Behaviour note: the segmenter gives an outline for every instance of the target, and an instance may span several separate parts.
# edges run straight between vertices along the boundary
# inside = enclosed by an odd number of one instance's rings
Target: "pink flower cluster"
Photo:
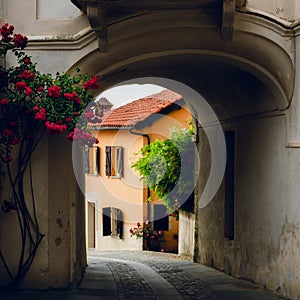
[[[136,238],[142,238],[144,234],[144,229],[143,224],[142,226],[140,222],[137,222],[136,227],[130,228],[129,230],[131,238],[132,236],[136,236]]]
[[[163,237],[164,233],[164,232],[160,230],[158,231],[154,231],[149,220],[146,220],[143,225],[139,222],[137,222],[136,227],[130,228],[129,233],[130,231],[130,236],[136,236],[136,238],[144,237],[152,239],[159,239]]]

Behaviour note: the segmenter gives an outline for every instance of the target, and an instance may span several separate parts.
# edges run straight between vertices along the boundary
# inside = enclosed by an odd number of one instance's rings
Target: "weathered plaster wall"
[[[85,207],[84,196],[81,191],[75,178],[72,161],[72,144],[63,136],[58,136],[50,135],[48,138],[48,200],[48,210],[49,218],[48,222],[49,233],[47,239],[49,243],[48,256],[49,287],[54,288],[67,288],[78,283],[81,277],[86,264],[85,229],[85,217],[83,212]],[[77,168],[81,171],[81,178],[77,178],[78,181],[84,180],[84,171],[82,162],[78,162]],[[74,151],[81,151],[76,147]],[[80,186],[84,186],[83,181]]]
[[[72,145],[65,137],[53,136],[49,136],[48,156],[49,172],[48,185],[49,209],[49,286],[55,288],[64,288],[76,283],[80,278],[86,263],[85,258],[85,221],[83,212],[84,210],[84,197],[81,193],[77,184],[74,174],[72,162]]]
[[[36,256],[30,269],[21,286],[23,288],[39,289],[56,288],[66,288],[80,280],[83,269],[86,264],[84,239],[85,241],[84,231],[85,221],[82,212],[84,208],[84,199],[77,185],[73,172],[72,161],[71,143],[62,136],[49,136],[45,135],[35,152],[32,161],[33,173],[32,171],[36,206],[37,218],[39,222],[40,232],[45,235],[38,249]],[[9,265],[16,269],[20,252],[20,236],[18,232],[16,213],[13,211],[6,215],[0,210],[0,237],[1,249],[8,260]],[[2,264],[0,264],[0,283],[5,284],[7,277]],[[8,188],[1,192],[1,199],[5,199],[10,196]],[[29,178],[27,177],[23,183],[29,184]],[[28,208],[31,209],[31,205],[28,201]]]
[[[195,230],[195,215],[191,213],[190,213],[180,210],[179,213],[179,229],[178,250],[178,254],[183,256],[187,256],[188,257],[193,258],[194,254],[194,250]]]
[[[285,148],[285,115],[258,119],[246,120],[226,127],[235,130],[236,137],[235,156],[235,208],[234,225],[235,235],[234,240],[227,240],[224,236],[224,195],[225,189],[224,181],[218,192],[209,205],[198,211],[198,218],[197,231],[199,239],[197,247],[199,251],[198,261],[207,264],[239,277],[247,278],[295,299],[300,296],[299,282],[300,272],[297,262],[300,258],[299,248],[300,244],[299,232],[300,220],[299,212],[300,206],[299,195],[297,186],[300,178],[299,159],[298,150]],[[203,158],[203,180],[199,185],[199,190],[205,183],[205,176],[210,167]],[[206,148],[208,146],[202,145],[202,150]],[[205,137],[201,140],[205,142]]]
[[[48,179],[48,161],[40,158],[48,155],[48,145],[47,138],[43,138],[42,142],[36,150],[33,157],[32,172],[34,187],[34,191],[36,203],[36,210],[39,222],[40,232],[45,235],[45,236],[41,243],[38,251],[31,267],[21,287],[30,288],[47,288],[49,283],[48,262],[49,264],[48,258],[49,244],[47,239],[49,232],[48,191],[48,187],[47,183]],[[15,272],[17,268],[20,255],[21,243],[20,228],[19,230],[17,215],[15,211],[12,211],[6,214],[0,209],[0,246],[4,256],[7,260],[9,267]],[[11,192],[7,178],[1,178],[1,200],[11,197]],[[0,285],[4,285],[8,279],[4,266],[0,262]],[[29,178],[25,177],[24,183],[29,185]],[[31,201],[27,201],[28,207],[31,212]],[[25,193],[30,196],[29,191],[25,188]]]
[[[294,0],[284,1],[286,0],[270,0],[266,1],[256,0],[247,0],[246,8],[248,9],[252,9],[264,13],[268,13],[276,17],[289,21],[294,21],[298,19],[300,17],[299,12],[299,5],[298,1]]]

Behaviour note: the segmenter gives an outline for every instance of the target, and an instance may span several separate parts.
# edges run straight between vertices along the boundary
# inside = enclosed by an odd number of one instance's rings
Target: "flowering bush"
[[[13,146],[24,143],[32,143],[32,135],[39,133],[44,129],[49,133],[54,134],[60,134],[64,132],[69,132],[68,137],[69,140],[80,140],[84,145],[85,141],[89,145],[93,144],[97,142],[86,130],[86,122],[93,121],[96,117],[92,111],[86,111],[80,125],[84,130],[75,134],[74,130],[78,125],[81,115],[89,103],[93,100],[93,96],[88,90],[100,88],[96,76],[80,75],[78,69],[76,75],[64,74],[58,74],[54,77],[48,74],[43,74],[39,72],[29,56],[18,50],[26,48],[28,38],[19,34],[13,34],[14,27],[5,23],[0,30],[1,36],[0,45],[2,49],[2,56],[10,50],[16,55],[18,65],[7,69],[0,67],[0,107],[1,111],[0,124],[0,143],[1,147],[0,154],[0,158],[4,163],[9,163],[12,158],[11,152]]]
[[[147,250],[160,251],[164,251],[164,247],[165,241],[163,237],[164,236],[164,232],[160,230],[159,231],[155,230],[152,229],[152,224],[148,221],[150,220],[146,220],[142,225],[140,222],[137,222],[136,226],[132,228],[131,227],[129,231],[131,237],[135,236],[137,238],[142,238],[146,241],[147,249]]]
[[[26,48],[28,40],[26,36],[14,33],[14,27],[5,23],[0,29],[0,58],[4,61],[8,50],[16,56],[16,65],[8,68],[0,65],[0,160],[6,168],[6,173],[10,186],[10,196],[2,202],[2,210],[6,213],[16,210],[20,229],[22,244],[20,251],[20,259],[18,269],[15,275],[8,265],[0,248],[0,261],[5,268],[13,284],[18,284],[22,279],[30,267],[38,247],[44,235],[40,233],[36,214],[31,171],[29,172],[30,178],[31,199],[25,199],[23,177],[28,166],[31,170],[31,157],[39,142],[45,132],[55,135],[66,133],[67,140],[78,141],[83,145],[91,146],[98,142],[87,130],[87,122],[98,122],[101,116],[96,116],[92,110],[86,108],[93,99],[93,95],[90,90],[99,88],[97,76],[82,75],[77,68],[75,74],[58,74],[54,76],[39,72],[36,65],[28,55],[22,50]],[[33,206],[33,211],[27,208]],[[14,161],[14,167],[10,166]]]

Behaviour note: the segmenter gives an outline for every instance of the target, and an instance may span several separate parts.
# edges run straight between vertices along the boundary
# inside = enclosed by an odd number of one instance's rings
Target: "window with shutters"
[[[123,236],[123,217],[122,212],[120,209],[113,207],[105,207],[102,209],[103,221],[103,236],[110,236],[116,238],[120,238],[120,240]]]
[[[98,175],[100,172],[100,148],[97,146],[89,147],[85,146],[85,156],[86,160],[85,169],[86,173],[92,175]]]
[[[123,175],[123,148],[119,146],[106,146],[106,175],[113,178],[121,178]]]

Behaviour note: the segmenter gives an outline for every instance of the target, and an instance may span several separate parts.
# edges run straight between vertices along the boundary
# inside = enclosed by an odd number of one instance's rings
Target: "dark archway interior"
[[[241,65],[235,66],[232,61],[214,56],[189,54],[158,57],[129,64],[103,76],[104,87],[107,88],[126,80],[143,77],[162,77],[167,78],[181,82],[189,86],[201,94],[209,103],[217,115],[220,120],[236,118],[243,116],[282,110],[287,106],[279,90],[268,80],[266,76],[259,74],[260,78],[255,76]]]

